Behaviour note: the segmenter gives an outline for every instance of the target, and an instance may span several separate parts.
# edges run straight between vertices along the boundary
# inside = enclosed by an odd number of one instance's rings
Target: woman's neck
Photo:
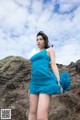
[[[41,49],[39,50],[41,51],[45,49],[45,48]]]

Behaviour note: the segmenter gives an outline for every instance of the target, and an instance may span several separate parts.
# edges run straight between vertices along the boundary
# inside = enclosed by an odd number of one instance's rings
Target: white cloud
[[[38,49],[36,43],[36,36],[37,32],[41,30],[45,32],[48,36],[49,37],[49,41],[53,44],[56,52],[56,61],[57,63],[68,64],[73,61],[75,62],[76,60],[80,59],[80,46],[79,48],[80,40],[80,21],[80,9],[79,0],[74,0],[75,4],[74,4],[72,0],[68,0],[66,4],[65,0],[59,0],[58,2],[59,6],[58,7],[54,4],[56,0],[52,0],[52,1],[47,3],[43,3],[43,0],[39,1],[39,0],[32,1],[34,0],[3,0],[5,1],[0,1],[0,52],[0,59],[10,55],[18,55],[24,57],[28,59],[29,58],[38,51]],[[55,13],[54,11],[55,8]]]

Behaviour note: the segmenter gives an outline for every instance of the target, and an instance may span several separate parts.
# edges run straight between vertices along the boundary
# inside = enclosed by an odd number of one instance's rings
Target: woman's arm
[[[60,84],[60,79],[59,72],[58,68],[56,64],[55,52],[53,48],[51,47],[49,52],[51,60],[51,67],[58,81],[58,84]]]

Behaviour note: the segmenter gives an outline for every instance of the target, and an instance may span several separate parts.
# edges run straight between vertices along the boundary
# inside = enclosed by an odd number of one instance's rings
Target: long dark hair
[[[48,37],[43,31],[39,31],[37,34],[37,38],[40,34],[43,38],[45,43],[45,48],[53,47],[55,45],[50,45],[50,43],[48,39]]]

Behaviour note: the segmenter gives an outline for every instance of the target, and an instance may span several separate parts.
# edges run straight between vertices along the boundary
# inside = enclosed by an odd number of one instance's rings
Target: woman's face
[[[44,47],[44,40],[42,36],[40,35],[39,35],[36,40],[38,48],[43,49]]]

